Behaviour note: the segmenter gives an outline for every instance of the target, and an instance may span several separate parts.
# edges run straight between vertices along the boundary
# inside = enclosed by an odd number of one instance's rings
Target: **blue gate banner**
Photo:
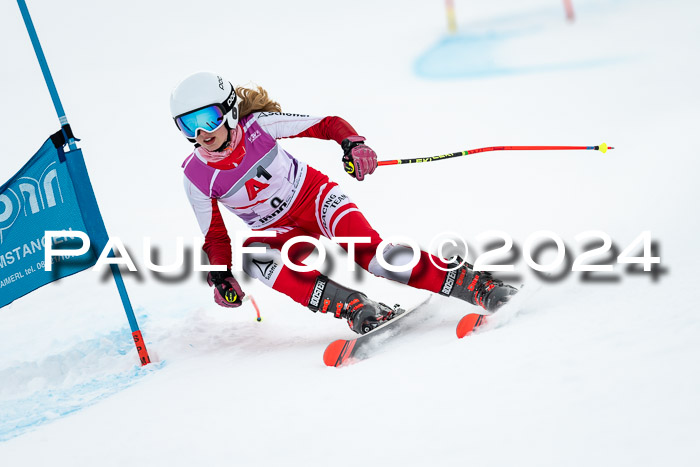
[[[94,219],[96,204],[80,149],[64,153],[62,147],[56,148],[50,137],[22,169],[0,188],[0,308],[44,285],[93,266],[98,258],[100,245],[104,245],[106,233],[98,210],[98,219]],[[44,261],[44,233],[49,230],[71,230],[85,232],[94,241],[86,254],[76,257],[60,256],[53,258],[52,271],[46,271]],[[82,243],[80,239],[54,239],[55,248],[67,247],[76,250]]]

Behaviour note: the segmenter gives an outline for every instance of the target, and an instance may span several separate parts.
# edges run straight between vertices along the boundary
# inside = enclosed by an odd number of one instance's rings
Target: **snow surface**
[[[351,122],[383,159],[426,156],[491,145],[611,144],[613,152],[501,152],[415,166],[381,168],[361,184],[344,175],[336,143],[313,140],[283,141],[287,150],[338,180],[382,235],[410,235],[426,247],[437,232],[457,231],[479,249],[478,234],[492,229],[507,232],[519,247],[532,232],[551,229],[563,238],[573,258],[582,251],[574,236],[589,229],[607,231],[620,251],[643,230],[651,230],[665,271],[657,279],[616,266],[612,280],[592,282],[573,272],[547,282],[535,275],[518,255],[517,270],[530,289],[493,319],[488,330],[461,341],[454,338],[454,326],[469,306],[437,296],[425,311],[424,331],[401,337],[373,358],[341,370],[322,366],[324,345],[352,334],[343,322],[314,314],[248,279],[243,288],[256,297],[265,319],[259,324],[250,305],[231,312],[217,307],[201,277],[190,274],[175,279],[149,273],[124,274],[154,364],[140,368],[115,287],[104,270],[90,270],[41,289],[0,310],[0,464],[4,466],[221,465],[697,465],[700,422],[700,319],[693,301],[698,277],[698,159],[693,137],[700,123],[698,2],[687,1],[575,0],[576,22],[566,23],[561,2],[553,0],[456,1],[460,34],[448,38],[443,3],[413,0],[336,2],[320,1],[99,2],[34,0],[28,3],[70,121],[80,139],[107,228],[128,246],[138,265],[143,266],[142,237],[148,234],[161,249],[163,262],[174,259],[175,237],[200,234],[181,186],[181,162],[191,149],[169,120],[168,92],[184,76],[201,68],[219,71],[237,84],[259,83],[290,112],[341,116]],[[0,126],[5,135],[0,181],[10,178],[59,126],[16,4],[1,2]],[[363,273],[345,273],[346,258],[329,245],[336,258],[333,277],[388,303],[418,303],[426,294]],[[230,215],[225,220],[232,231],[243,225]]]

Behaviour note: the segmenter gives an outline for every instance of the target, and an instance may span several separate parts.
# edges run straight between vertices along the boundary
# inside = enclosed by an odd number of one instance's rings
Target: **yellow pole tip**
[[[608,149],[608,145],[607,147],[606,143],[601,143],[603,144],[599,145],[599,149],[602,153],[606,153]]]

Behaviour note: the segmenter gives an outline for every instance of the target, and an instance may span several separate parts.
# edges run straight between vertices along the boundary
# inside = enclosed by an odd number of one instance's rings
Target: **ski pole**
[[[259,308],[257,304],[257,303],[252,295],[246,295],[242,300],[244,303],[250,301],[253,305],[256,311],[256,316],[257,314],[256,320],[259,322],[263,321],[262,320]]]
[[[484,152],[510,150],[598,150],[604,153],[615,148],[602,143],[601,145],[591,146],[498,146],[473,149],[441,155],[419,158],[401,159],[381,161],[378,162],[378,166],[392,165],[414,163],[430,162],[479,153]]]

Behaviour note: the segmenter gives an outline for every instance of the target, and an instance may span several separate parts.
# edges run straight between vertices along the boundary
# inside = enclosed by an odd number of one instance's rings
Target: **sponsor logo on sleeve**
[[[268,117],[273,116],[279,116],[298,117],[309,117],[309,115],[301,114],[288,113],[278,112],[261,112],[258,116],[258,118]]]

